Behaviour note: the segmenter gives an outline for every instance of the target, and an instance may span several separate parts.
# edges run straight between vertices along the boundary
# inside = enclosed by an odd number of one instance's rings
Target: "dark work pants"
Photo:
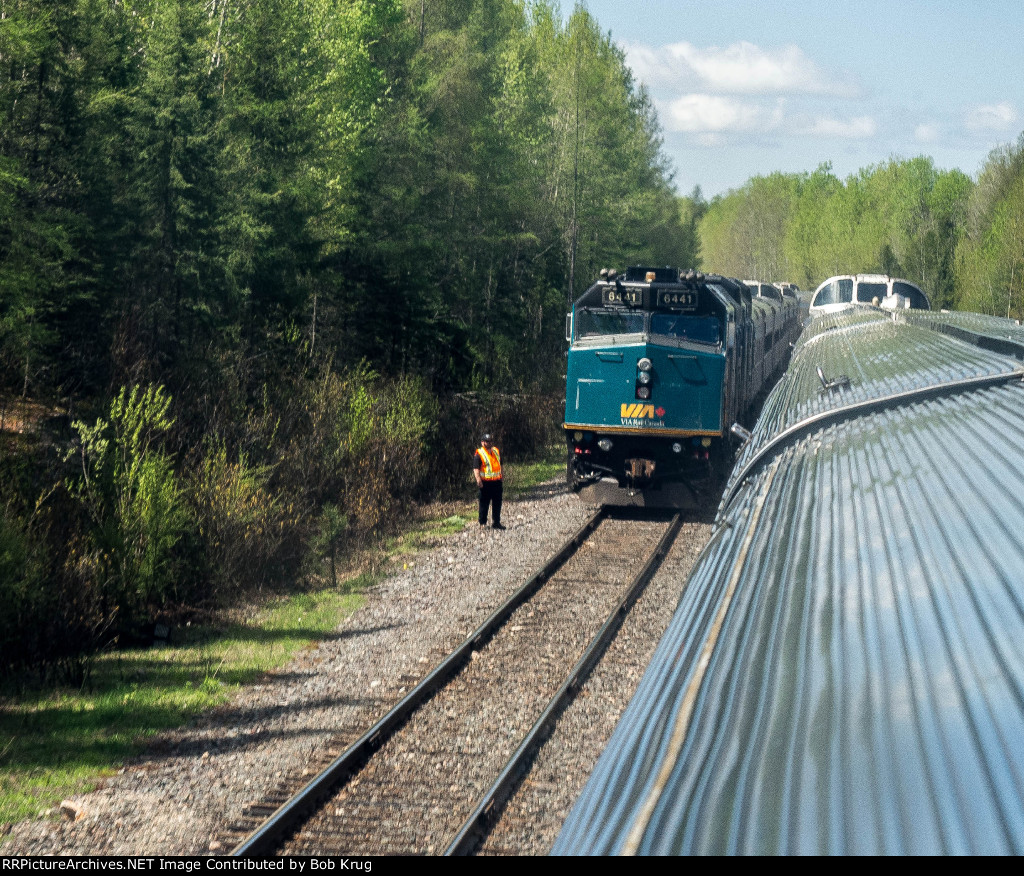
[[[479,493],[479,522],[482,526],[487,523],[488,506],[492,504],[492,525],[499,525],[501,512],[503,487],[501,480],[495,481],[483,481]]]

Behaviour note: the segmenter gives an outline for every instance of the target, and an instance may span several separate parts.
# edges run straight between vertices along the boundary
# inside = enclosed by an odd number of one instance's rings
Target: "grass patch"
[[[0,824],[38,817],[71,795],[91,790],[100,778],[111,774],[124,760],[140,752],[154,733],[183,725],[193,715],[226,701],[240,686],[285,663],[299,650],[325,637],[365,601],[359,590],[374,581],[371,577],[349,581],[344,591],[324,590],[283,598],[266,607],[250,622],[226,624],[222,627],[194,626],[182,630],[174,645],[107,653],[96,659],[89,691],[50,690],[6,698],[0,711]]]
[[[555,480],[564,481],[566,465],[564,445],[551,448],[543,460],[527,463],[514,463],[507,466],[508,471],[504,478],[504,493],[506,497],[516,498],[528,492],[539,485]]]
[[[472,518],[472,508],[468,506],[444,517],[430,517],[420,522],[402,534],[385,540],[384,546],[384,561],[396,561],[405,556],[436,545],[440,539],[463,530]]]
[[[477,511],[476,500],[450,504],[444,516],[429,517],[417,523],[401,535],[386,539],[383,546],[385,561],[395,561],[403,556],[434,546],[444,537],[461,531],[471,522],[476,523]],[[552,448],[545,459],[526,463],[508,463],[504,465],[504,497],[514,499],[523,496],[536,487],[554,480],[565,480],[565,464],[563,447]]]

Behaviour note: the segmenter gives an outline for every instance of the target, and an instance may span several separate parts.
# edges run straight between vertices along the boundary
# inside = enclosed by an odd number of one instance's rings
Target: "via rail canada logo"
[[[653,404],[633,403],[622,403],[620,409],[621,425],[626,426],[659,427],[664,427],[664,418],[666,411],[661,405],[656,408]]]

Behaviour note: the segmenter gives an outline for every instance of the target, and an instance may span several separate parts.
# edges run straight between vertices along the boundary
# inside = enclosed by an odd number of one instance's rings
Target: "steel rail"
[[[481,796],[474,810],[443,854],[447,856],[470,856],[487,832],[493,820],[519,785],[529,763],[546,737],[551,727],[567,706],[578,687],[585,681],[613,639],[630,609],[667,554],[682,524],[681,514],[676,513],[671,520],[669,526],[607,619],[527,735],[523,740],[491,787]]]
[[[266,857],[299,827],[319,805],[367,761],[405,722],[414,711],[452,678],[469,659],[472,652],[487,642],[519,606],[528,600],[572,555],[608,514],[608,509],[602,505],[557,552],[429,674],[383,717],[317,776],[277,809],[270,817],[231,852],[232,857]]]

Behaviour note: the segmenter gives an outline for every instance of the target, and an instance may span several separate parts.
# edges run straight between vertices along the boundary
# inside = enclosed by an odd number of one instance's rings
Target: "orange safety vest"
[[[476,451],[482,463],[481,474],[482,480],[487,481],[500,481],[502,478],[500,456],[499,450],[493,447],[489,453],[485,448],[481,447]]]

